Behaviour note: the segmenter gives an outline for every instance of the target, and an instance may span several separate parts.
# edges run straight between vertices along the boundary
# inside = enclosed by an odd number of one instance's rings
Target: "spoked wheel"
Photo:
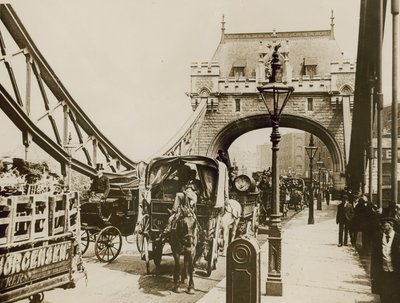
[[[207,257],[207,277],[211,276],[212,270],[216,270],[216,266],[218,255],[219,246],[218,248],[218,242],[220,231],[220,222],[221,218],[219,215],[216,220],[215,228],[215,232],[211,240],[209,253]]]
[[[85,230],[81,229],[80,244],[81,254],[83,255],[87,250],[89,246],[90,236],[90,235],[88,231],[89,230]]]
[[[142,254],[144,251],[144,238],[146,237],[148,243],[149,233],[149,227],[150,229],[149,222],[149,215],[147,214],[145,214],[139,224],[139,226],[136,241],[138,251]]]
[[[163,247],[162,241],[154,241],[153,244],[153,260],[156,267],[160,266],[162,257]]]
[[[212,271],[216,269],[217,255],[218,255],[217,238],[216,240],[215,238],[211,240],[211,243],[210,248],[211,248],[207,257],[207,261],[206,276],[208,277],[211,275]]]
[[[100,262],[111,262],[117,257],[121,250],[122,244],[122,237],[120,231],[116,227],[112,226],[108,226],[100,231],[96,239],[95,246],[95,253]]]

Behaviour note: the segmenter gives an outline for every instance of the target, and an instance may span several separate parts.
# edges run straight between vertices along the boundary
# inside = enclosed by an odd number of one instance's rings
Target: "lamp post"
[[[317,151],[318,147],[317,148],[314,144],[313,135],[311,135],[310,138],[309,146],[305,147],[307,154],[309,158],[310,166],[310,174],[309,195],[309,211],[308,224],[314,224],[314,211],[313,190],[313,160]]]
[[[67,181],[68,191],[71,192],[71,188],[72,164],[72,149],[76,147],[75,145],[71,144],[71,140],[72,140],[71,134],[69,134],[68,143],[68,144],[64,146],[67,151],[68,155],[68,179]]]
[[[272,124],[272,130],[270,138],[272,145],[272,210],[268,240],[269,244],[268,261],[268,274],[266,284],[266,294],[273,296],[282,296],[281,258],[281,217],[279,201],[278,156],[278,143],[280,142],[279,125],[281,114],[292,93],[294,88],[286,85],[281,82],[282,74],[280,70],[281,64],[279,58],[279,51],[280,44],[274,46],[271,62],[271,73],[268,83],[262,86],[257,88],[266,107]]]
[[[319,153],[319,157],[317,162],[316,162],[318,169],[318,188],[317,205],[317,210],[322,210],[322,196],[321,179],[321,171],[324,163],[321,160],[320,154]]]

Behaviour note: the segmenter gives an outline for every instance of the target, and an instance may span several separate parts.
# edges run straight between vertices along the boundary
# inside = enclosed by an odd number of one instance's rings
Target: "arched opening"
[[[287,114],[282,114],[280,122],[280,127],[292,128],[304,131],[312,134],[319,138],[326,146],[331,156],[333,171],[339,173],[344,172],[345,168],[344,158],[339,145],[333,134],[326,129],[323,125],[316,121],[303,117]],[[213,157],[217,153],[218,149],[228,150],[231,144],[239,137],[247,132],[263,128],[271,127],[271,122],[268,115],[263,114],[239,119],[227,125],[215,136],[208,149],[207,155]]]

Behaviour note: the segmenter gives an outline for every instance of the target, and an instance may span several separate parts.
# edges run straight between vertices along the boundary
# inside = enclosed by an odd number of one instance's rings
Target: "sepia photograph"
[[[398,36],[399,0],[202,0],[115,0],[8,0],[0,4],[0,303],[170,302],[229,303],[400,303],[400,222],[399,155],[399,97]]]

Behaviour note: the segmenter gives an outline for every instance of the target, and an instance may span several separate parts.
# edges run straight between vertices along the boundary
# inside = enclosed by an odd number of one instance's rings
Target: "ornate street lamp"
[[[307,154],[309,158],[310,166],[310,174],[309,195],[309,211],[308,224],[314,224],[314,211],[313,190],[313,160],[315,156],[318,149],[319,148],[314,145],[313,135],[311,133],[309,146],[305,147]]]
[[[318,169],[318,188],[317,205],[317,210],[322,210],[322,196],[321,179],[321,171],[323,167],[324,163],[321,159],[321,156],[319,152],[319,154],[318,161],[316,162]]]
[[[281,82],[282,78],[281,66],[278,51],[280,44],[274,46],[274,50],[271,61],[271,73],[268,83],[262,86],[257,88],[266,107],[272,123],[272,130],[270,138],[272,143],[272,210],[269,233],[268,239],[269,243],[268,274],[266,284],[266,294],[274,296],[282,296],[281,260],[281,217],[279,201],[278,154],[278,145],[281,137],[278,130],[279,126],[280,116],[294,89],[293,87],[285,85]]]

